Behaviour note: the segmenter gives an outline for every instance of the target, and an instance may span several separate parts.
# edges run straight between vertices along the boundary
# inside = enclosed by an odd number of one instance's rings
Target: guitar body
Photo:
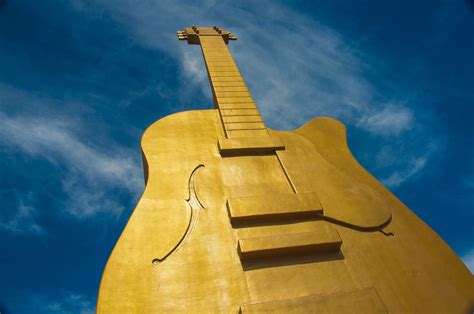
[[[297,130],[289,132],[269,131],[270,135],[281,140],[286,148],[272,153],[222,156],[216,143],[225,136],[218,110],[179,112],[160,120],[147,129],[142,139],[146,181],[146,189],[108,260],[101,282],[97,307],[97,313],[228,312],[276,311],[287,312],[437,312],[463,313],[473,309],[474,291],[472,276],[461,261],[442,239],[354,160],[347,145],[344,125],[330,118],[316,118]],[[279,214],[260,215],[251,211],[256,208],[275,209]],[[308,208],[306,212],[299,212],[295,204]]]

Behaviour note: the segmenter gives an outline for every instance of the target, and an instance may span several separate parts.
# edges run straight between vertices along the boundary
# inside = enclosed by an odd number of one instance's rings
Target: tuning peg
[[[183,31],[177,31],[177,35],[179,40],[183,40],[187,39],[187,36],[185,32]]]

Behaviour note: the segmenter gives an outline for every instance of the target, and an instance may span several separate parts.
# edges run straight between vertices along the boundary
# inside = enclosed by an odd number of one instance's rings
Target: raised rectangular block
[[[385,305],[373,287],[356,290],[323,295],[313,295],[288,299],[244,305],[240,307],[240,313],[321,313],[328,314],[357,313],[388,313]]]
[[[206,63],[208,67],[218,67],[225,66],[223,67],[232,66],[236,66],[234,61],[208,61]]]
[[[293,234],[287,234],[261,237],[242,239],[238,241],[238,252],[241,260],[246,261],[264,258],[291,256],[306,254],[328,252],[335,252],[339,251],[342,244],[342,240],[337,232],[334,228],[327,225],[323,225],[318,229],[313,232],[309,232]]]
[[[222,156],[235,155],[239,155],[269,153],[275,152],[277,150],[281,150],[285,149],[285,147],[279,138],[273,137],[268,136],[267,130],[258,130],[254,131],[248,131],[248,134],[252,134],[252,132],[262,131],[266,133],[267,136],[253,137],[245,137],[235,138],[219,139],[218,143],[218,147],[220,152]],[[240,132],[238,131],[232,131],[235,132]]]
[[[240,72],[236,71],[227,71],[223,72],[209,72],[209,74],[211,78],[212,79],[220,77],[241,77],[241,76]]]
[[[205,60],[208,61],[219,61],[224,62],[229,61],[233,61],[232,57],[230,56],[212,56],[206,57],[205,55]]]
[[[313,218],[324,212],[316,193],[311,192],[309,193],[276,194],[261,196],[254,196],[231,198],[227,199],[227,207],[232,224],[260,222],[298,219]]]
[[[233,81],[229,82],[223,81],[217,81],[213,80],[212,82],[212,86],[215,87],[246,87],[246,84],[242,81],[244,80],[238,81]]]
[[[241,76],[240,75],[238,76],[229,76],[217,77],[211,76],[212,85],[215,85],[216,82],[244,82]]]
[[[207,50],[203,51],[204,55],[206,56],[217,55],[221,54],[230,56],[231,55],[229,51],[226,47],[218,47],[211,50]]]
[[[226,49],[214,49],[210,51],[205,51],[204,54],[205,57],[216,56],[231,56],[230,52]]]
[[[239,102],[225,103],[219,100],[219,99],[217,100],[218,104],[218,108],[222,110],[225,109],[256,109],[256,105],[252,102]]]
[[[228,136],[229,139],[246,138],[254,138],[261,137],[268,138],[269,136],[268,131],[265,129],[261,129],[257,130],[227,130],[226,132]],[[260,152],[256,152],[253,150],[246,152],[244,154],[250,154],[250,155],[254,154],[265,153],[266,154],[274,152],[273,150],[263,150]],[[221,154],[222,156],[222,151]],[[238,153],[240,152],[235,152]]]
[[[216,93],[221,92],[238,91],[247,91],[248,93],[248,90],[246,86],[235,86],[237,87],[230,86],[228,87],[214,86],[214,90]]]
[[[235,122],[233,123],[225,123],[225,128],[230,131],[235,130],[255,130],[264,129],[266,128],[264,123],[262,122],[247,122],[249,123],[241,122]]]
[[[261,117],[257,114],[253,115],[239,115],[223,116],[222,118],[224,123],[246,123],[259,122],[263,122]]]
[[[259,113],[257,109],[255,108],[251,108],[253,109],[222,109],[220,110],[221,114],[223,117],[238,116],[259,116]]]
[[[219,104],[229,104],[248,103],[253,103],[253,100],[251,96],[227,97],[220,97],[218,96],[216,97]]]
[[[250,93],[247,91],[215,91],[215,94],[217,98],[228,98],[245,97],[251,97]]]
[[[209,66],[208,68],[209,72],[213,72],[211,73],[218,72],[233,72],[238,71],[238,68],[235,66],[221,66],[217,67],[213,66]]]

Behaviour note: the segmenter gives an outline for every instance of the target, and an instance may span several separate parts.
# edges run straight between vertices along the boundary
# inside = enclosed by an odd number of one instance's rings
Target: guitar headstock
[[[227,45],[230,40],[237,40],[237,37],[231,33],[220,28],[216,26],[210,27],[199,27],[193,26],[189,28],[185,28],[185,30],[176,32],[179,40],[186,40],[190,44],[200,44],[200,39],[199,41],[200,36],[221,36],[224,40]]]

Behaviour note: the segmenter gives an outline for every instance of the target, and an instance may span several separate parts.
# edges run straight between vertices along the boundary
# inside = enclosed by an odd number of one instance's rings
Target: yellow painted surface
[[[266,152],[270,151],[281,150],[285,148],[283,142],[277,137],[269,137],[267,130],[264,130],[262,136],[258,137],[225,138],[219,138],[217,144],[221,155],[233,155],[238,154],[239,151],[246,150],[250,152]],[[254,135],[253,131],[250,135]]]
[[[221,109],[221,114],[223,117],[228,116],[244,116],[248,115],[255,116],[259,116],[259,111],[258,113],[257,109]]]
[[[223,123],[227,130],[232,130],[232,128],[239,129],[247,129],[251,128],[260,129],[266,129],[266,127],[262,120],[261,120],[259,116],[252,117],[246,116],[242,116],[244,117],[233,117],[231,118],[223,117]],[[250,120],[255,120],[253,121]]]
[[[240,100],[240,102],[230,101],[220,102],[220,106],[218,106],[222,109],[256,109],[256,107],[254,103],[248,101],[250,100],[246,99],[244,100]],[[218,101],[221,101],[221,99],[217,98]]]
[[[468,269],[442,239],[372,176],[354,158],[347,147],[345,127],[336,120],[322,117],[314,119],[295,131],[253,130],[225,131],[221,115],[232,112],[222,108],[216,98],[215,109],[183,112],[166,117],[156,122],[145,131],[141,143],[145,162],[146,188],[110,256],[104,271],[100,286],[97,307],[97,313],[161,313],[165,312],[228,313],[247,312],[320,313],[384,313],[468,313],[474,306],[474,280]],[[323,212],[316,217],[270,219],[237,226],[232,224],[227,205],[229,199],[258,198],[258,206],[269,204],[262,211],[274,209],[282,213],[285,203],[292,212],[293,202],[280,196],[294,194],[296,199],[307,193],[316,195]],[[273,246],[288,254],[267,255],[248,261],[239,256],[239,240],[271,237]],[[223,30],[217,37],[218,29],[189,29],[177,36],[195,44],[207,37],[214,37],[208,50],[225,45],[232,36]],[[343,243],[335,250],[291,250],[295,243],[334,243],[334,231]],[[218,142],[236,146],[233,154],[222,155]],[[224,86],[210,75],[212,86]],[[272,148],[273,138],[281,142],[278,149]],[[267,145],[267,149],[259,150],[260,145]],[[246,111],[232,110],[237,115]],[[239,77],[232,84],[244,81]]]
[[[258,115],[250,116],[252,115],[245,115],[241,116],[223,116],[223,122],[226,123],[243,123],[258,122],[262,122],[262,120],[260,116]]]
[[[263,222],[271,220],[281,220],[284,222],[292,219],[319,218],[319,215],[323,213],[323,209],[315,192],[308,193],[296,193],[272,194],[272,202],[268,202],[268,196],[264,195],[240,197],[227,199],[227,207],[230,219],[233,224],[254,222],[257,221]]]
[[[217,92],[222,91],[248,91],[247,87],[246,86],[242,86],[232,87],[231,86],[225,87],[214,86],[214,90]]]
[[[241,307],[240,311],[242,314],[249,313],[276,312],[280,311],[286,313],[340,313],[347,312],[348,309],[352,309],[351,313],[386,313],[387,311],[383,303],[373,288],[363,289],[348,292],[332,294],[331,296],[321,295],[297,298],[271,302],[253,304]]]
[[[240,258],[244,262],[248,260],[254,260],[262,258],[281,259],[287,257],[315,254],[323,252],[339,252],[342,241],[336,230],[327,225],[311,232],[284,234],[269,236],[240,239],[238,243],[238,250]]]

